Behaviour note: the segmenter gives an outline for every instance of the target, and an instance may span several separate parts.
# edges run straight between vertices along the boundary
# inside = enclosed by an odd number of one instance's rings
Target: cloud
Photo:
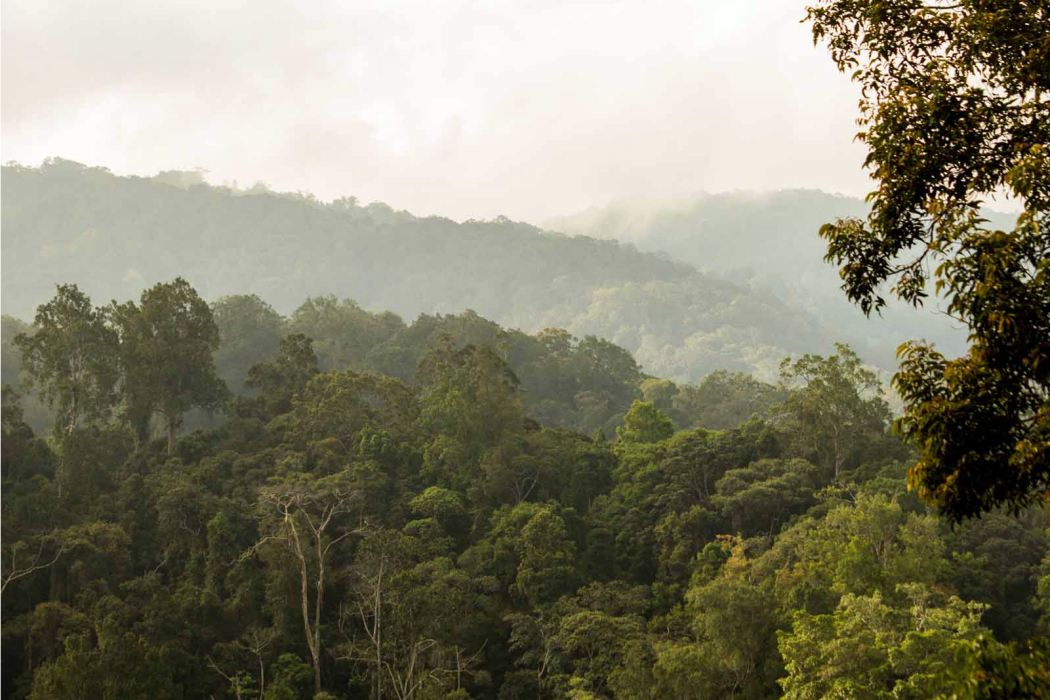
[[[860,147],[851,144],[856,93],[800,23],[804,4],[774,0],[633,2],[280,2],[56,2],[52,0],[5,0],[2,10],[2,158],[33,164],[52,154],[129,173],[150,174],[162,169],[205,167],[213,180],[266,181],[278,189],[312,191],[324,199],[349,194],[423,214],[436,213],[457,218],[508,216],[534,221],[627,195],[742,188],[815,187],[858,194],[867,190]]]

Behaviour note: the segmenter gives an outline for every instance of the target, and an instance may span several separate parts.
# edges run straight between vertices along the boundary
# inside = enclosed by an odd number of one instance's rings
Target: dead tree
[[[337,481],[327,479],[309,483],[297,482],[264,489],[259,498],[259,513],[264,536],[243,557],[253,556],[262,547],[271,543],[280,547],[291,556],[298,566],[300,575],[300,605],[304,631],[314,672],[315,692],[321,692],[321,672],[322,652],[321,619],[329,559],[334,547],[349,536],[364,532],[365,526],[354,528],[347,527],[342,516],[351,513],[360,501],[358,492]]]

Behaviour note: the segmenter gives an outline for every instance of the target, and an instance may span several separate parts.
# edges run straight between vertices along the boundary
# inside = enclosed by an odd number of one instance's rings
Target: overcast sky
[[[154,175],[158,170],[205,168],[212,183],[265,181],[277,190],[307,190],[326,200],[347,194],[414,212],[463,219],[505,215],[530,222],[604,203],[616,197],[669,195],[700,190],[811,188],[862,196],[871,184],[861,169],[863,149],[852,142],[858,90],[836,70],[823,46],[814,48],[806,25],[799,24],[806,3],[792,0],[709,0],[604,2],[401,0],[338,2],[123,0],[3,0],[0,158],[32,165],[51,155],[107,167],[119,174]]]

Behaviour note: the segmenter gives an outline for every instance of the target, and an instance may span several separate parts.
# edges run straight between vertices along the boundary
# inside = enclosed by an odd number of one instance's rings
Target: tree
[[[617,434],[619,441],[627,443],[654,443],[670,438],[675,432],[674,423],[659,409],[655,407],[652,401],[643,401],[635,400],[624,417],[624,429],[617,428]]]
[[[250,368],[257,362],[270,358],[279,350],[278,345],[283,335],[285,319],[255,294],[226,296],[221,298],[211,305],[214,320],[220,332],[221,344],[214,357],[217,373],[222,376],[232,390],[239,393],[249,375]]]
[[[35,435],[25,419],[20,396],[11,386],[4,384],[0,390],[0,431],[2,435],[0,442],[0,474],[3,480],[4,488],[8,488],[25,479],[29,479],[36,475],[51,477],[55,476],[57,455],[50,449],[45,440]]]
[[[486,452],[504,452],[525,430],[526,424],[523,406],[518,394],[519,380],[496,350],[489,345],[457,347],[453,337],[443,332],[420,361],[416,373],[416,381],[419,387],[420,423],[425,433],[433,438],[424,451],[425,471],[442,484],[464,491],[478,481],[481,461]]]
[[[755,462],[743,469],[728,470],[716,484],[718,494],[713,500],[736,532],[751,536],[765,533],[771,540],[778,530],[792,514],[801,512],[814,503],[813,492],[818,469],[804,460],[796,459],[787,461],[766,459]]]
[[[274,680],[264,696],[264,700],[301,700],[309,687],[310,669],[297,655],[285,653],[278,658],[273,667],[274,673]],[[315,695],[322,695],[321,690],[316,690]]]
[[[694,615],[692,628],[703,657],[709,665],[705,680],[713,686],[712,696],[753,698],[770,697],[774,679],[778,676],[779,662],[775,649],[776,617],[770,596],[762,589],[738,578],[719,577],[703,585],[695,586],[687,593],[688,611]]]
[[[316,375],[306,383],[295,400],[292,426],[297,439],[332,445],[340,455],[350,455],[360,448],[362,432],[367,428],[381,429],[400,439],[408,434],[414,426],[418,410],[415,398],[410,389],[398,380],[349,370],[341,370]]]
[[[631,402],[637,395],[637,386],[645,378],[631,353],[609,341],[588,334],[578,344],[575,358],[579,373],[586,385],[596,387],[598,393],[610,399],[621,410],[626,410]]]
[[[34,323],[38,330],[34,335],[19,334],[13,342],[21,351],[24,376],[23,385],[28,390],[39,384],[43,396],[50,405],[59,404],[55,420],[56,433],[67,436],[75,430],[82,415],[92,418],[105,418],[115,401],[114,389],[117,378],[115,367],[116,335],[107,325],[105,311],[93,308],[90,298],[73,285],[60,285],[53,300],[37,308]]]
[[[292,401],[295,395],[302,392],[312,378],[319,373],[317,356],[314,352],[312,339],[300,333],[292,333],[280,339],[278,357],[273,361],[256,362],[247,371],[244,387],[258,391],[260,395],[255,403],[261,404],[266,417],[288,412],[292,407]]]
[[[425,426],[454,436],[473,449],[478,450],[498,444],[506,431],[520,430],[524,421],[523,409],[518,395],[519,379],[491,345],[467,345],[459,349],[451,335],[443,334],[421,360],[416,373],[416,380],[421,388],[422,419]]]
[[[779,680],[788,700],[816,700],[820,698],[926,698],[941,688],[939,675],[953,667],[952,651],[957,642],[975,638],[982,630],[979,623],[983,605],[941,595],[921,584],[908,584],[898,587],[909,605],[892,605],[877,591],[871,596],[845,595],[833,614],[812,615],[803,610],[795,611],[791,630],[777,632],[780,649],[788,674]]]
[[[562,594],[570,590],[578,575],[573,562],[575,558],[575,545],[569,538],[564,519],[550,507],[545,507],[536,513],[521,530],[517,549],[520,560],[516,581],[517,590],[533,607],[554,601]]]
[[[323,640],[321,627],[323,604],[329,560],[335,546],[350,535],[364,533],[364,527],[350,528],[344,522],[347,514],[355,510],[360,500],[360,495],[341,474],[316,481],[303,475],[260,491],[258,511],[263,537],[244,556],[254,555],[263,545],[273,542],[291,556],[299,570],[301,618],[313,668],[315,692],[321,693],[321,672]]]
[[[393,313],[373,314],[366,311],[350,298],[339,302],[333,295],[309,298],[294,312],[289,324],[292,331],[303,333],[317,340],[317,350],[323,370],[350,368],[361,369],[368,351],[405,327],[404,322]]]
[[[553,639],[555,649],[564,663],[572,670],[568,683],[588,693],[574,695],[570,692],[569,697],[608,698],[609,682],[615,671],[623,662],[629,647],[642,640],[645,626],[644,613],[649,609],[648,590],[643,586],[632,586],[619,581],[608,584],[593,583],[580,589],[576,597],[562,599],[557,606],[560,617]]]
[[[511,625],[511,633],[508,642],[510,649],[516,653],[515,665],[524,670],[509,675],[504,682],[500,697],[525,697],[524,691],[517,694],[506,692],[509,685],[531,686],[537,700],[543,697],[545,688],[550,685],[550,677],[560,661],[555,645],[555,636],[559,619],[548,605],[533,613],[513,613],[507,616],[506,621]]]
[[[1015,645],[1004,645],[985,635],[980,635],[975,639],[968,640],[956,646],[955,665],[940,680],[950,682],[953,691],[951,695],[940,695],[946,700],[1032,700],[1045,697],[1047,688],[1050,684],[1050,638],[1040,637],[1029,640],[1027,648],[1020,649]]]
[[[740,372],[730,373],[724,370],[718,370],[707,375],[697,384],[684,384],[678,387],[679,391],[672,399],[672,415],[681,427],[699,426],[714,430],[718,430],[737,427],[753,415],[765,415],[771,407],[783,401],[787,395],[786,389],[761,382],[749,375]]]
[[[313,340],[301,333],[292,333],[280,339],[278,358],[273,362],[262,362],[253,364],[248,370],[245,385],[250,388],[261,389],[285,389],[294,394],[302,390],[313,376],[319,373],[317,357],[313,350]]]
[[[402,700],[437,697],[436,691],[454,684],[456,690],[462,689],[464,678],[485,682],[489,674],[476,668],[481,649],[467,654],[471,639],[487,633],[489,621],[481,612],[486,607],[471,577],[444,555],[452,541],[438,536],[441,530],[433,518],[411,521],[402,531],[386,528],[373,528],[361,541],[350,569],[350,602],[340,611],[340,627],[347,639],[344,658],[372,668],[372,698],[379,700],[386,695]],[[431,490],[429,501],[442,500],[440,494]],[[353,633],[356,628],[364,630],[364,636]]]
[[[167,422],[168,454],[174,451],[175,435],[184,413],[192,407],[214,410],[225,403],[229,391],[214,369],[212,355],[220,343],[219,330],[214,321],[211,310],[189,283],[177,277],[172,283],[160,283],[142,293],[138,307],[132,302],[113,305],[112,312],[121,337],[121,358],[127,416],[136,429],[140,442],[147,437],[149,420],[154,412],[161,414]]]
[[[808,354],[793,363],[787,358],[779,366],[784,385],[800,385],[785,401],[774,409],[789,425],[799,448],[805,456],[811,456],[832,475],[837,478],[844,469],[856,466],[857,457],[866,444],[883,437],[891,415],[887,405],[881,397],[881,386],[875,374],[864,368],[856,354],[846,345],[836,344],[837,354],[827,358]]]
[[[868,146],[866,165],[878,187],[868,196],[872,208],[866,220],[846,219],[823,225],[820,233],[828,242],[827,260],[840,265],[845,294],[867,314],[885,307],[881,286],[891,281],[890,293],[917,306],[927,297],[931,268],[934,292],[947,301],[947,313],[969,328],[970,349],[965,356],[949,360],[926,341],[905,342],[898,352],[902,362],[893,382],[906,404],[896,428],[922,450],[910,474],[910,484],[955,522],[1004,504],[1016,511],[1050,489],[1050,150],[1050,45],[1047,41],[1050,7],[1048,1],[964,0],[826,0],[807,10],[815,41],[826,41],[836,65],[862,86],[858,140]],[[1024,207],[1012,231],[991,230],[979,212],[985,198],[1004,192]]]
[[[386,598],[394,570],[401,565],[403,554],[399,533],[388,529],[377,529],[367,533],[363,540],[351,572],[351,595],[353,602],[340,610],[340,628],[344,629],[348,618],[354,617],[354,610],[367,637],[367,646],[354,640],[350,641],[348,658],[373,664],[373,697],[377,700],[382,700],[384,671],[384,613],[390,604]]]
[[[11,583],[55,565],[63,555],[69,552],[72,546],[57,530],[42,536],[36,536],[33,541],[25,540],[14,541],[9,546],[7,542],[3,542],[2,562],[0,572],[0,597]]]
[[[870,596],[875,590],[890,596],[898,584],[919,582],[934,587],[944,580],[948,566],[945,543],[940,531],[942,525],[935,516],[906,513],[897,501],[881,494],[868,494],[863,491],[852,496],[852,501],[833,505],[821,521],[814,523],[802,521],[795,528],[795,537],[783,537],[777,541],[799,561],[794,572],[804,577],[810,591],[824,590],[837,597],[847,593]]]

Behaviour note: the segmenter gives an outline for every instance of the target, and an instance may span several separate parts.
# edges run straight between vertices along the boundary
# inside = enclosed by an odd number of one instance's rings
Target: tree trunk
[[[317,585],[317,590],[315,599],[314,638],[311,648],[313,659],[315,675],[315,693],[322,693],[321,680],[321,668],[320,664],[321,644],[321,613],[323,590],[323,558],[320,576]]]
[[[376,594],[375,621],[376,636],[375,634],[377,673],[376,689],[377,700],[381,700],[382,696],[382,672],[381,649],[381,591],[384,561],[381,557]]]
[[[321,530],[315,533],[315,543],[318,562],[318,577],[316,585],[314,612],[314,642],[311,650],[314,657],[315,679],[315,693],[322,692],[321,684],[320,665],[321,641],[321,617],[325,580],[325,551],[322,547],[322,533],[325,525],[321,525]]]
[[[73,402],[69,410],[69,419],[65,431],[67,437],[73,434],[76,428],[78,408],[76,404],[76,399],[74,396]]]
[[[295,534],[300,564],[301,582],[301,609],[306,639],[310,654],[314,672],[315,688],[315,693],[321,693],[320,656],[311,623],[309,608],[309,597],[308,574],[306,560],[299,545],[297,533]]]
[[[322,690],[321,687],[321,681],[320,662],[316,651],[312,651],[313,657],[315,684],[315,694],[320,694]]]

